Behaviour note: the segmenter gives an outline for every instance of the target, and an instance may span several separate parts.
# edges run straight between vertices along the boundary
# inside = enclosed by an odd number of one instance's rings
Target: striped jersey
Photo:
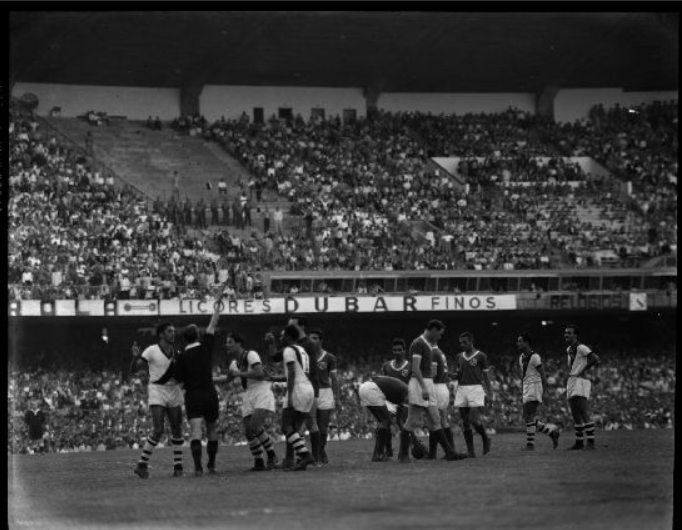
[[[530,352],[519,355],[519,364],[521,369],[523,385],[524,386],[542,382],[540,374],[538,370],[542,365],[540,355],[534,352]]]
[[[569,377],[574,376],[582,372],[587,364],[587,359],[590,354],[592,354],[592,350],[586,345],[581,343],[577,343],[570,346],[567,349],[569,372]]]

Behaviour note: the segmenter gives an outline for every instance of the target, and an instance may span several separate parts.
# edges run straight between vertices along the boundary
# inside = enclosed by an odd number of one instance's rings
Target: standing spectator
[[[221,178],[218,184],[218,191],[220,195],[223,195],[227,196],[227,184],[224,177],[222,178]]]
[[[216,226],[220,224],[219,219],[219,209],[217,199],[214,197],[211,201],[211,224]]]
[[[24,420],[28,427],[29,446],[34,453],[39,453],[44,454],[46,449],[44,441],[45,429],[47,418],[45,413],[40,408],[40,399],[34,398],[30,403],[30,408],[26,412],[24,416]]]
[[[270,213],[268,208],[267,205],[264,209],[263,214],[263,233],[268,234],[270,230]]]
[[[231,221],[231,217],[230,213],[231,209],[231,205],[226,197],[222,205],[223,219],[223,225],[225,226],[229,226]]]
[[[278,205],[273,213],[274,229],[276,235],[283,235],[283,231],[282,227],[283,223],[283,213],[280,207]]]
[[[87,131],[86,133],[85,140],[85,146],[86,152],[90,157],[94,156],[93,136],[91,131]]]

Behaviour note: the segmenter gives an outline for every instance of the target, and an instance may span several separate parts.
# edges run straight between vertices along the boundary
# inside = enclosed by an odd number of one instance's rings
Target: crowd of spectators
[[[586,121],[565,125],[551,124],[514,109],[499,114],[434,117],[426,114],[379,112],[369,118],[343,122],[339,117],[284,120],[255,125],[246,117],[209,124],[200,116],[184,117],[175,125],[184,129],[200,128],[202,136],[221,142],[252,174],[246,191],[232,201],[194,202],[187,200],[151,204],[132,189],[115,187],[113,177],[92,170],[82,155],[43,131],[32,115],[10,115],[9,298],[89,298],[118,297],[165,298],[203,293],[218,281],[221,255],[254,275],[269,270],[467,270],[550,268],[637,264],[642,259],[676,252],[677,234],[677,103],[658,104],[631,109],[595,107]],[[288,215],[300,217],[298,230],[283,231],[281,210],[266,213],[262,231],[251,222],[250,196],[268,188],[290,202]],[[466,189],[458,189],[450,176],[427,169],[428,154],[433,150],[448,153],[438,142],[452,134],[461,141],[459,173],[467,177]],[[603,163],[621,179],[593,177],[559,156],[588,154]],[[633,183],[630,197],[621,190],[624,180]],[[227,276],[236,293],[240,294],[234,276]],[[220,230],[201,233],[210,224],[219,226]]]
[[[151,426],[145,388],[139,379],[125,372],[57,369],[57,370],[10,371],[8,391],[8,450],[10,454],[29,452],[26,426],[22,417],[34,399],[38,400],[40,408],[47,413],[46,443],[50,451],[59,452],[138,448]],[[623,354],[601,353],[602,363],[595,369],[593,397],[591,407],[598,428],[606,430],[673,427],[675,377],[674,354],[653,357],[642,352]],[[374,430],[374,420],[360,405],[357,391],[361,383],[373,374],[379,374],[383,358],[376,356],[365,359],[344,360],[340,355],[341,365],[339,371],[341,386],[340,404],[332,421],[331,440],[371,437]],[[491,377],[495,400],[484,412],[484,422],[489,432],[522,429],[524,425],[520,408],[520,383],[515,357],[492,358]],[[550,388],[542,413],[544,419],[563,428],[570,428],[572,421],[565,394],[566,367],[564,362],[549,357],[544,363]],[[241,426],[240,408],[243,390],[238,380],[229,384],[217,385],[221,409],[219,429],[221,443],[231,445],[245,443]],[[273,387],[276,397],[278,418],[280,414],[286,386],[277,383]],[[267,428],[277,441],[283,440],[274,417]],[[453,424],[460,425],[458,415],[452,412]]]

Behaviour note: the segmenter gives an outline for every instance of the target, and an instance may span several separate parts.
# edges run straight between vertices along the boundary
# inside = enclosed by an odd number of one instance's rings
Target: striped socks
[[[300,457],[306,456],[309,452],[303,439],[296,431],[287,438],[287,442],[292,446],[296,454]]]
[[[536,422],[537,430],[541,433],[549,436],[551,434],[552,430],[546,423],[541,422],[537,419]]]
[[[256,436],[248,442],[249,448],[253,457],[255,461],[262,460],[262,456],[263,452],[262,445],[260,441]]]
[[[172,444],[174,447],[173,451],[174,457],[174,468],[182,468],[182,459],[183,461],[182,452],[182,447],[184,443],[184,438],[180,437],[181,438],[172,438]]]
[[[256,436],[255,438],[260,441],[262,447],[266,452],[269,458],[274,458],[275,454],[272,442],[268,434],[262,429]]]
[[[150,457],[154,449],[157,445],[158,441],[149,436],[145,442],[141,456],[138,465],[145,467],[147,467]]]
[[[583,425],[585,435],[588,446],[594,446],[595,440],[595,426],[594,421]]]
[[[530,422],[526,424],[526,446],[530,448],[530,447],[534,447],[535,443],[534,439],[536,430],[536,422]]]
[[[576,439],[575,445],[579,447],[581,447],[584,445],[583,436],[584,427],[586,427],[582,424],[577,424],[574,426]],[[592,435],[593,437],[594,433],[592,430]],[[594,426],[592,423],[592,428],[594,428]]]

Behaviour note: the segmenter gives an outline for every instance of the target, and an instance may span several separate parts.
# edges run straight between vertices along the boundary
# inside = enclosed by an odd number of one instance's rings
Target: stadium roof
[[[396,92],[538,92],[550,85],[567,88],[622,87],[628,90],[677,90],[678,13],[518,13],[322,11],[222,12],[14,12],[10,13],[10,81],[127,86],[172,87],[209,84],[240,85],[363,87]]]

